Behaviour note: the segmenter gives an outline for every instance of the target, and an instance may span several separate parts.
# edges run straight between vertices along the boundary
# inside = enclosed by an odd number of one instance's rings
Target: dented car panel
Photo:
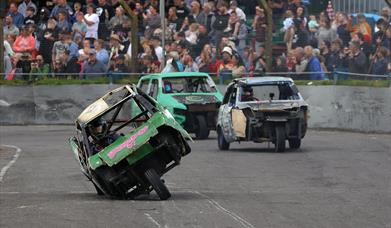
[[[289,78],[279,77],[263,77],[261,78],[254,78],[238,79],[228,85],[222,106],[220,107],[217,126],[218,130],[218,140],[220,149],[229,147],[229,143],[237,141],[272,142],[277,146],[284,147],[277,150],[285,150],[285,140],[288,140],[290,147],[297,149],[300,145],[300,140],[305,136],[307,127],[308,104],[304,100],[294,84],[293,80]]]
[[[77,134],[68,141],[83,173],[94,185],[98,194],[103,194],[108,196],[122,199],[135,197],[141,194],[155,190],[161,199],[167,199],[170,195],[169,191],[159,177],[179,164],[182,157],[191,152],[187,141],[192,138],[174,118],[169,111],[134,86],[127,85],[111,91],[87,107],[76,120]]]

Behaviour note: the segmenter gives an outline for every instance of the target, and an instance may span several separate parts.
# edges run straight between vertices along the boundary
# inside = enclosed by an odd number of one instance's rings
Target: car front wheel
[[[155,170],[156,169],[149,169],[145,172],[145,176],[147,180],[148,180],[152,187],[155,191],[161,200],[165,200],[171,197],[171,195],[169,191],[166,186],[160,178],[160,177]]]
[[[196,116],[196,120],[197,128],[195,133],[196,137],[196,139],[207,139],[209,135],[210,131],[207,126],[207,123],[205,117],[201,115],[197,115],[199,116]]]
[[[285,127],[283,126],[276,126],[275,130],[276,135],[275,148],[275,152],[284,152],[285,150]]]
[[[221,129],[220,128],[217,130],[218,138],[218,146],[220,150],[228,150],[230,145],[231,144],[226,141]]]

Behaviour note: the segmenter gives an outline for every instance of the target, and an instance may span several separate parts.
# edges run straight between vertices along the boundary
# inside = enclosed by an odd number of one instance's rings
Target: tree
[[[266,67],[267,71],[271,71],[272,67],[272,42],[273,30],[272,32],[273,25],[272,10],[267,3],[267,1],[265,0],[259,0],[260,5],[265,11],[267,19],[267,25],[266,32],[267,30],[265,46],[266,50],[266,62],[267,66]]]
[[[138,39],[137,35],[138,31],[138,18],[137,16],[123,0],[118,1],[125,10],[130,17],[131,21],[131,46],[132,50],[131,51],[132,55],[131,60],[131,64],[132,72],[135,73],[136,73],[137,64],[138,46]]]

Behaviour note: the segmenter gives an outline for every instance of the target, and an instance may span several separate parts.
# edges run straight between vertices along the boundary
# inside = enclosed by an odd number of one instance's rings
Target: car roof
[[[293,80],[291,78],[287,77],[250,77],[246,78],[234,79],[238,82],[244,84],[252,85],[259,84],[264,84],[276,82],[292,82],[293,84]]]
[[[151,74],[143,76],[140,78],[142,79],[146,78],[155,79],[166,77],[194,77],[205,76],[209,76],[209,74],[200,72],[172,72],[168,73],[163,73]]]

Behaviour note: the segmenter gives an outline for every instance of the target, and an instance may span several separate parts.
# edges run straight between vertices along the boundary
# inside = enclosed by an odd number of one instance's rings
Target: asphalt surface
[[[0,126],[0,144],[14,145],[21,148],[20,157],[15,156],[16,149],[2,146],[0,150],[0,167],[4,175],[0,180],[0,227],[187,227],[301,227],[391,227],[391,136],[327,131],[309,131],[302,144],[302,149],[283,153],[275,153],[265,144],[242,143],[233,145],[231,150],[224,152],[218,151],[215,136],[211,139],[192,143],[192,153],[183,159],[182,165],[163,176],[173,196],[168,201],[159,201],[155,193],[138,200],[112,200],[97,196],[93,187],[81,173],[65,140],[73,134],[73,127],[69,126]]]

